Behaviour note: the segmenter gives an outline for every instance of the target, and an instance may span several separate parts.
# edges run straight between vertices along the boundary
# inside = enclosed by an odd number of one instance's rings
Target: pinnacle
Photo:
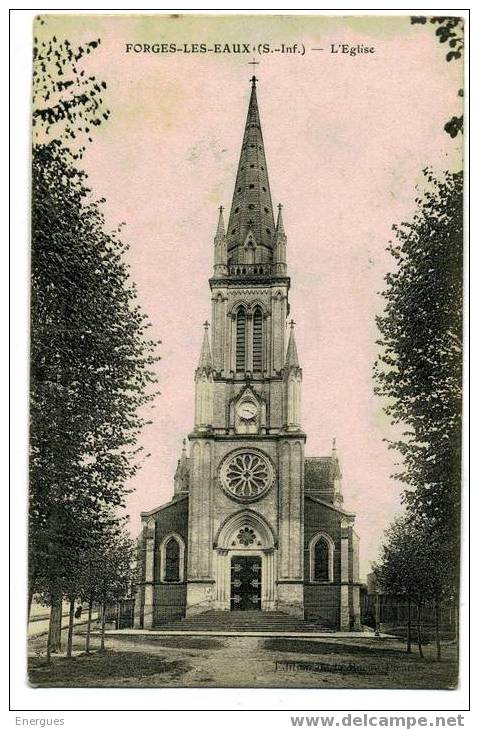
[[[294,326],[295,322],[291,321],[290,333],[287,351],[285,363],[285,368],[300,368],[296,344],[295,339],[294,330]]]
[[[203,370],[210,371],[212,368],[212,358],[210,346],[208,333],[208,329],[209,323],[205,323],[204,328],[204,333],[202,347],[198,367],[198,369]]]
[[[216,237],[223,237],[225,234],[225,226],[223,214],[223,210],[224,210],[223,206],[219,206],[219,214],[216,235]]]
[[[276,226],[276,237],[277,239],[281,237],[286,238],[286,234],[285,234],[283,221],[282,214],[282,208],[283,208],[282,204],[278,204],[278,212]]]

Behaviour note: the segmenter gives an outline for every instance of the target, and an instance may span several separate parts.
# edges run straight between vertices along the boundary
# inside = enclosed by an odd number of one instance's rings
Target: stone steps
[[[309,623],[302,619],[278,612],[246,611],[209,611],[195,616],[186,617],[177,621],[171,621],[164,623],[159,623],[154,627],[159,630],[188,631],[224,631],[247,632],[255,631],[276,632],[322,632],[329,633],[331,630],[318,624]]]

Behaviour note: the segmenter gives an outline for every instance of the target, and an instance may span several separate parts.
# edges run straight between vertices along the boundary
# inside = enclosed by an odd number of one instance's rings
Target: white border
[[[32,19],[41,6],[34,9],[14,9],[11,20],[12,48],[12,85],[11,96],[12,152],[11,197],[12,231],[11,305],[12,309],[12,414],[11,419],[12,493],[12,609],[11,613],[12,659],[12,706],[16,716],[66,717],[65,724],[72,728],[87,724],[95,727],[106,724],[127,728],[137,719],[129,710],[163,710],[162,723],[169,722],[183,728],[188,723],[204,726],[226,719],[231,730],[249,721],[241,712],[231,714],[231,710],[269,710],[257,717],[262,726],[290,725],[289,714],[326,714],[336,710],[343,712],[366,711],[370,714],[401,712],[414,716],[418,711],[461,712],[468,706],[467,677],[467,593],[464,589],[468,580],[467,551],[463,551],[462,572],[463,581],[461,655],[461,685],[457,691],[426,691],[274,690],[165,689],[161,690],[111,689],[107,690],[73,689],[37,690],[26,685],[24,640],[25,636],[26,532],[25,526],[27,449],[28,302],[29,174],[29,121],[31,42]],[[276,2],[273,9],[235,8],[234,12],[258,13],[395,15],[404,13],[446,15],[461,14],[462,3],[451,3],[439,9],[435,3],[412,9],[408,3],[396,2],[394,10],[384,10],[384,3],[368,2],[374,9],[365,11],[345,2],[322,11],[316,10],[311,3],[302,3],[308,7],[296,10],[285,7],[285,3]],[[100,12],[86,2],[81,11],[65,11],[64,3],[50,2],[48,11],[88,13],[121,12],[197,12],[191,3],[179,8],[159,11],[145,3],[142,11],[104,4]],[[464,499],[463,542],[467,539],[468,505]],[[142,712],[138,719],[144,724],[159,721],[148,712]],[[3,25],[3,69],[6,67],[6,21]],[[473,10],[471,38],[478,38],[478,31]],[[85,709],[110,711],[107,715],[92,713],[82,716]],[[221,5],[213,2],[210,8],[201,12],[214,13]],[[473,200],[478,200],[477,182],[473,181]],[[474,98],[472,116],[477,126],[476,102]],[[468,450],[466,445],[464,462],[467,476]],[[471,604],[476,606],[477,591],[475,586]],[[473,294],[473,307],[477,305],[477,293]],[[477,60],[474,56],[472,68],[477,71]],[[472,152],[477,152],[477,144],[474,138]],[[199,710],[208,710],[202,715],[191,713]],[[467,400],[469,392],[466,384],[465,395]],[[6,286],[1,291],[5,300]],[[8,311],[4,300],[3,312]]]

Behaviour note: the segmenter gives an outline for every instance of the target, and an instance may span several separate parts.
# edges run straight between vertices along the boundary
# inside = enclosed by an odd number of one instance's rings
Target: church
[[[226,226],[221,207],[214,242],[214,267],[209,283],[212,303],[211,327],[206,322],[201,351],[195,375],[194,427],[184,442],[174,478],[173,500],[141,515],[143,527],[138,543],[138,573],[134,617],[135,627],[149,629],[208,612],[273,612],[287,615],[293,621],[307,621],[325,628],[347,631],[360,629],[359,541],[354,529],[354,515],[344,508],[341,486],[341,470],[334,442],[328,456],[305,456],[306,435],[301,424],[302,373],[288,301],[290,282],[287,269],[287,240],[280,205],[273,211],[257,97],[257,80],[254,75],[229,219]]]

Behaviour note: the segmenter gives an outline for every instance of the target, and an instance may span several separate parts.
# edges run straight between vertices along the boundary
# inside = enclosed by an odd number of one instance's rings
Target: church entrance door
[[[260,556],[232,556],[231,561],[231,610],[261,610],[261,585],[262,561]]]

